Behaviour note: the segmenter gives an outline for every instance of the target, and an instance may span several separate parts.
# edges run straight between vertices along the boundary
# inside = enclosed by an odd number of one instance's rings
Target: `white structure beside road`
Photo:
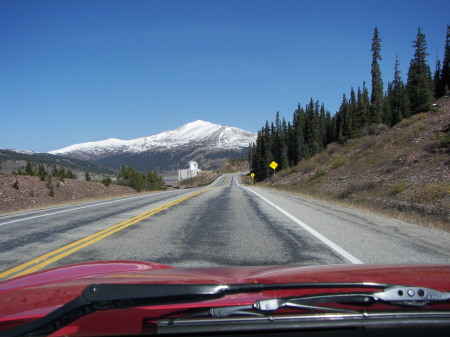
[[[190,178],[197,176],[200,171],[201,173],[201,169],[198,168],[198,166],[197,162],[193,161],[189,161],[189,169],[179,170],[178,171],[178,180],[182,180]]]

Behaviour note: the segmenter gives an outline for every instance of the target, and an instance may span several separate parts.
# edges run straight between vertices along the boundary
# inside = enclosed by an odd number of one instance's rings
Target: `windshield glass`
[[[86,274],[119,270],[122,261],[142,261],[131,268],[139,271],[147,262],[181,268],[273,266],[450,264],[450,184],[449,163],[450,97],[450,38],[448,1],[376,1],[148,1],[17,1],[0,2],[0,114],[0,281],[73,264],[101,261],[117,261],[85,270]]]

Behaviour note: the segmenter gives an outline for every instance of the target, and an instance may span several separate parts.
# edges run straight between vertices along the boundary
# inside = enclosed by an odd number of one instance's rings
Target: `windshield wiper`
[[[235,315],[262,316],[267,313],[271,314],[282,308],[293,308],[311,311],[323,311],[337,313],[360,313],[360,311],[319,305],[327,303],[330,304],[334,303],[367,306],[381,302],[390,305],[405,307],[421,307],[431,304],[443,303],[450,300],[450,292],[440,292],[433,289],[421,287],[395,286],[391,286],[382,291],[370,293],[340,293],[309,295],[298,297],[278,298],[259,300],[252,305],[215,307],[193,313],[178,318],[181,319],[210,316],[214,318],[223,318]],[[178,319],[172,319],[173,322]]]
[[[284,307],[317,310],[323,310],[335,312],[356,312],[351,310],[322,306],[318,306],[315,304],[332,303],[348,303],[356,305],[368,305],[382,302],[386,304],[404,307],[421,307],[430,304],[442,303],[450,300],[450,292],[441,292],[433,289],[420,287],[396,286],[392,286],[380,292],[368,293],[347,293],[325,294],[305,296],[294,298],[269,299],[256,301],[253,307],[260,311],[274,311]]]
[[[9,337],[26,335],[30,336],[49,334],[67,325],[81,317],[96,311],[139,306],[197,302],[210,300],[219,298],[229,294],[257,292],[269,290],[294,289],[308,289],[323,288],[333,289],[366,288],[385,289],[380,292],[359,294],[361,301],[372,300],[380,300],[389,303],[422,303],[441,302],[450,300],[450,293],[426,288],[395,286],[379,283],[358,282],[356,283],[299,283],[277,284],[262,284],[258,283],[244,284],[214,285],[207,284],[193,285],[181,285],[171,284],[167,285],[147,284],[94,284],[86,287],[80,296],[40,319],[24,325],[0,332],[0,337]],[[276,299],[259,301],[257,302],[268,309],[267,305],[274,305],[274,309],[296,302],[295,299]],[[346,294],[342,294],[338,301],[345,301]],[[330,302],[330,297],[320,299]],[[318,300],[314,300],[315,303],[324,303]],[[409,291],[415,291],[412,297]],[[301,303],[298,305],[308,305],[308,303]],[[338,294],[322,296],[338,296]],[[400,296],[402,291],[405,296]]]

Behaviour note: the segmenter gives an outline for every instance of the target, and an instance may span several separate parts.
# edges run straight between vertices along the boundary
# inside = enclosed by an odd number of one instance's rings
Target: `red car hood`
[[[79,296],[85,287],[93,283],[99,283],[115,284],[119,283],[160,284],[201,284],[276,283],[331,282],[374,282],[426,287],[441,291],[450,291],[450,265],[338,265],[316,266],[267,266],[245,267],[203,268],[176,269],[169,266],[153,263],[130,261],[99,261],[95,262],[78,264],[48,270],[23,276],[0,283],[0,330],[5,328],[1,326],[18,318],[38,318]],[[215,303],[228,304],[242,303],[244,296],[247,302],[251,303],[257,295],[239,294],[233,300],[227,299],[214,300]]]

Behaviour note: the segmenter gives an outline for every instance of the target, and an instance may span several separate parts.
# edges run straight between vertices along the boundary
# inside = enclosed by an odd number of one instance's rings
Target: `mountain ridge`
[[[168,130],[157,134],[129,140],[123,140],[114,138],[93,142],[74,144],[61,149],[50,151],[50,154],[85,160],[110,167],[119,168],[123,165],[130,165],[142,170],[152,169],[160,171],[184,168],[189,160],[197,160],[203,169],[213,169],[219,167],[225,159],[245,157],[248,146],[256,141],[256,134],[236,127],[223,126],[200,120],[182,125],[174,130]]]
[[[149,151],[159,151],[169,149],[178,149],[181,147],[198,147],[214,149],[224,149],[231,150],[244,148],[256,140],[256,134],[235,127],[223,126],[200,120],[182,125],[174,130],[164,131],[158,134],[138,138],[129,140],[123,140],[115,138],[110,138],[105,140],[75,144],[57,150],[49,151],[50,154],[65,155],[80,159],[95,160],[107,157],[114,154],[130,153],[131,154]]]

